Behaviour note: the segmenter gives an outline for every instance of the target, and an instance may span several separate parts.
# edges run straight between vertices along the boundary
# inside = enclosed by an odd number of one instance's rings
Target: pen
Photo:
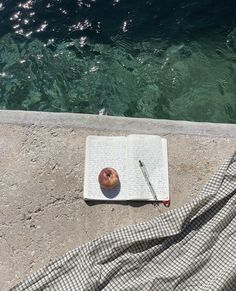
[[[143,162],[142,163],[140,159],[139,161],[139,165],[141,170],[146,182],[147,183],[150,190],[152,194],[154,199],[157,201],[157,197],[152,185],[149,179],[148,173],[146,168]]]

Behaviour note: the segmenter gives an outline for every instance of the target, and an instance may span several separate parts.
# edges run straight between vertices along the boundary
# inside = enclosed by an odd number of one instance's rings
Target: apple
[[[102,169],[100,173],[99,172],[98,180],[101,187],[101,188],[108,189],[112,189],[118,185],[120,183],[118,174],[116,170],[112,168],[107,167],[107,168]]]

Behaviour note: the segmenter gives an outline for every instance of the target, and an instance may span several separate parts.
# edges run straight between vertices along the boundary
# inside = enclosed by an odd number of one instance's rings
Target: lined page
[[[126,150],[127,139],[126,137],[94,136],[88,136],[86,142],[85,172],[84,187],[84,199],[111,200],[127,200],[126,173]],[[105,191],[101,189],[98,180],[98,176],[101,170],[107,167],[112,167],[118,172],[120,181],[120,187],[113,190],[105,190]]]
[[[139,159],[145,164],[149,177],[149,179],[156,193],[158,200],[169,200],[168,170],[167,161],[166,140],[158,136],[154,135],[129,135],[127,138],[127,166],[128,184],[128,188],[130,199],[139,200],[154,200],[146,181],[139,166]]]

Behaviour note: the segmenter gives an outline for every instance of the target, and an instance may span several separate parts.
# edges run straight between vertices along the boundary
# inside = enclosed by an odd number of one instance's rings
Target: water
[[[0,109],[9,109],[97,113],[104,108],[109,115],[203,121],[236,123],[236,0],[203,0],[199,1],[181,0],[144,1],[138,0],[86,0],[63,0],[29,0],[22,1],[0,0]]]

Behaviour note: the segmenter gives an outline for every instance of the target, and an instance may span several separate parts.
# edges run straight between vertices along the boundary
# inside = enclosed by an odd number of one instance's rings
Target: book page
[[[86,142],[85,172],[84,187],[84,199],[109,200],[127,200],[126,175],[126,150],[127,139],[126,137],[94,136],[88,136]],[[118,173],[120,181],[120,186],[115,188],[111,190],[102,190],[98,181],[98,176],[101,170],[107,167],[111,167],[115,169]]]
[[[148,175],[151,183],[155,191],[158,200],[169,200],[168,172],[166,144],[161,137],[154,135],[129,135],[127,138],[127,165],[128,187],[129,195],[131,199],[140,200],[154,200],[153,196],[144,177],[139,165],[139,159],[143,162],[147,170]]]

